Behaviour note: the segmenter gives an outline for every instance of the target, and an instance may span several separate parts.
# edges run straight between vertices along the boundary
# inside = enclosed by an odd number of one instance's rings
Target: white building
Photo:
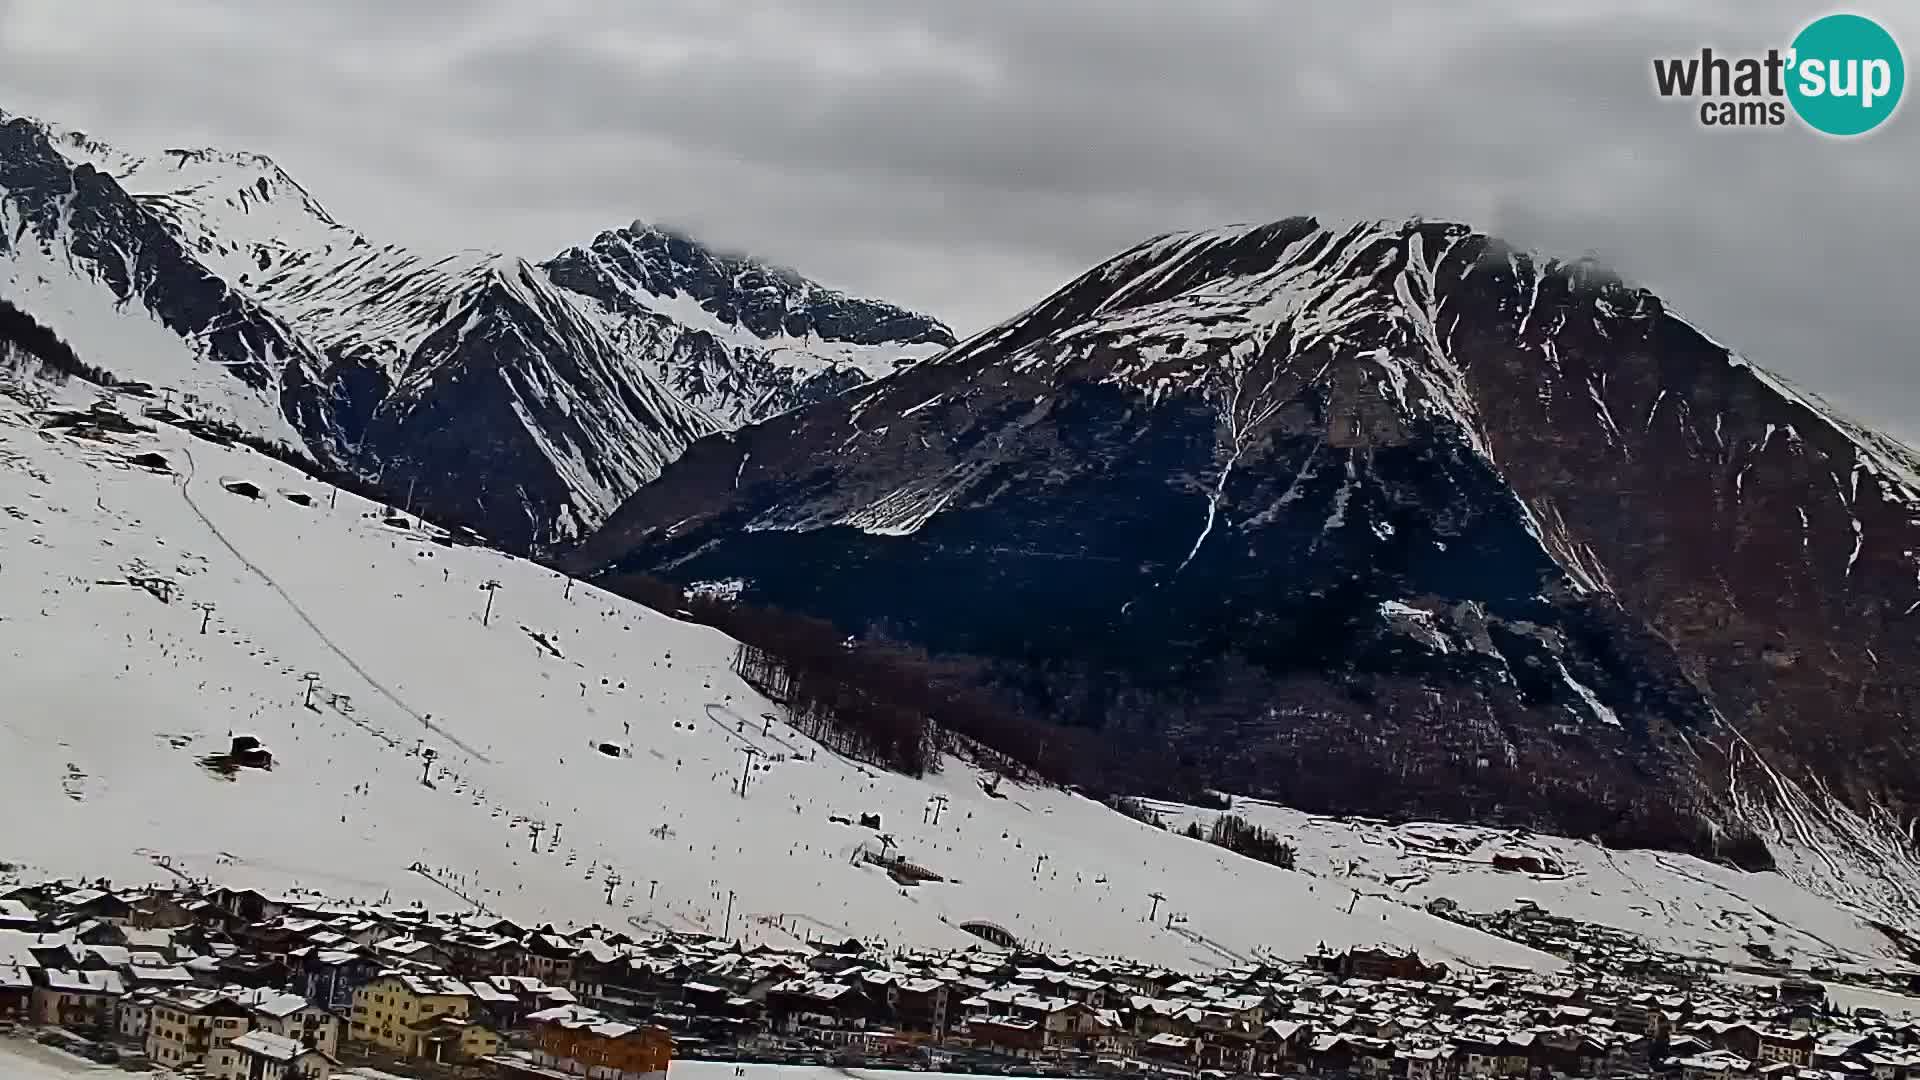
[[[263,988],[238,992],[236,1000],[251,1011],[254,1030],[262,1030],[320,1050],[331,1057],[337,1056],[341,1023],[336,1015],[300,995]]]
[[[224,1067],[209,1072],[210,1080],[330,1080],[337,1063],[330,1055],[289,1038],[264,1031],[255,1030],[233,1039],[227,1046],[232,1052]]]

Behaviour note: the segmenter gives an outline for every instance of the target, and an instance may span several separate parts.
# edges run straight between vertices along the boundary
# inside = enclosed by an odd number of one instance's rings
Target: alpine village
[[[271,896],[196,882],[165,888],[114,889],[108,881],[0,885],[0,1035],[123,1069],[232,1080],[387,1080],[391,1077],[664,1080],[670,1059],[740,1075],[774,1063],[1030,1076],[1260,1077],[1291,1074],[1442,1080],[1458,1078],[1669,1077],[1679,1080],[1906,1080],[1920,1075],[1920,1026],[1901,1014],[1829,1000],[1827,985],[1804,976],[1736,983],[1717,965],[1656,952],[1619,931],[1549,914],[1526,902],[1494,915],[1471,915],[1443,903],[1438,913],[1554,953],[1570,963],[1558,976],[1503,969],[1453,970],[1415,955],[1365,948],[1289,961],[1261,955],[1209,973],[1170,972],[1120,958],[1031,953],[996,926],[966,926],[982,943],[955,953],[900,950],[879,941],[812,939],[805,950],[750,947],[713,935],[645,928],[528,926],[486,912],[348,905],[310,895]],[[1814,971],[1905,992],[1915,972]]]

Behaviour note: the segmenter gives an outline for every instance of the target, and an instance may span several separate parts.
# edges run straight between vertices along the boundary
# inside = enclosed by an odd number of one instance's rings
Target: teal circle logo
[[[1787,91],[1792,107],[1806,124],[1824,134],[1843,137],[1861,135],[1879,126],[1895,111],[1904,90],[1904,65],[1901,51],[1891,34],[1875,21],[1855,14],[1831,14],[1806,25],[1793,40]]]

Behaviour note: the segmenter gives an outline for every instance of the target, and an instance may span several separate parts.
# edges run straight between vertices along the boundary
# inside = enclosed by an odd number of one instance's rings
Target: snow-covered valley
[[[148,880],[174,874],[270,889],[447,906],[464,898],[519,919],[713,931],[777,945],[847,935],[942,947],[975,943],[957,924],[987,920],[1034,945],[1198,969],[1364,943],[1411,947],[1446,962],[1556,969],[1556,958],[1431,915],[1419,905],[1443,895],[1474,911],[1505,908],[1521,897],[1685,951],[1739,960],[1749,940],[1800,960],[1884,958],[1889,944],[1852,913],[1775,875],[1746,875],[1691,859],[1532,837],[1522,845],[1553,852],[1565,875],[1496,872],[1478,855],[1415,854],[1400,831],[1255,806],[1240,810],[1297,845],[1301,869],[1288,872],[1137,822],[1069,792],[1006,786],[991,798],[974,768],[955,760],[924,780],[884,773],[834,755],[769,717],[776,709],[731,672],[731,640],[489,550],[436,544],[432,526],[324,486],[256,452],[204,443],[139,415],[137,398],[115,406],[147,430],[118,435],[84,418],[96,391],[77,380],[58,388],[10,371],[0,419],[0,858],[32,872]],[[273,769],[218,774],[200,763],[245,734],[272,750]],[[858,854],[881,849],[883,831],[898,854],[948,879],[904,889]],[[1153,907],[1185,917],[1173,927],[1147,919]],[[878,813],[882,831],[844,823]]]

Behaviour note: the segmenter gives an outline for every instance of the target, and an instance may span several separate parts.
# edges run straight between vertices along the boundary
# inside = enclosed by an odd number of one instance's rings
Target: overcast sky
[[[136,144],[207,144],[269,152],[349,225],[422,248],[487,247],[540,258],[635,217],[684,226],[722,246],[751,250],[832,284],[929,310],[965,333],[1014,313],[1088,265],[1156,231],[1295,215],[1459,218],[1562,257],[1593,252],[1669,299],[1710,332],[1867,419],[1920,439],[1920,356],[1912,329],[1920,299],[1920,113],[1912,103],[1876,134],[1842,143],[1797,128],[1705,131],[1690,106],[1652,94],[1652,56],[1781,46],[1824,7],[1764,0],[1371,4],[1341,0],[347,0],[0,0],[0,105]],[[1878,18],[1920,57],[1920,6],[1885,1],[1850,9]]]

